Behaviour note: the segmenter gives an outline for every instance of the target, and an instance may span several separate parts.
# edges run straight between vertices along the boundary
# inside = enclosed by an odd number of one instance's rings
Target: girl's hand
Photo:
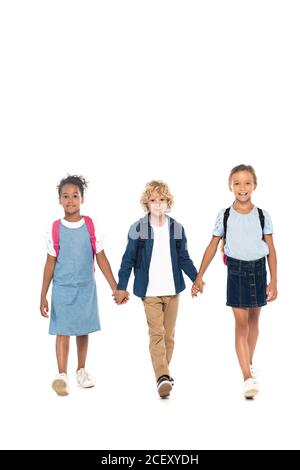
[[[116,304],[118,305],[126,303],[129,299],[129,295],[130,295],[128,291],[120,290],[113,290],[113,294],[112,295]]]
[[[205,283],[202,278],[199,278],[197,277],[193,285],[191,290],[191,294],[193,298],[196,297],[199,292],[202,294],[203,292],[203,288],[205,284]]]
[[[40,307],[40,311],[42,316],[46,318],[50,317],[49,316],[48,313],[49,309],[48,306],[48,302],[46,298],[44,297],[45,298],[41,298]]]
[[[129,297],[130,295],[128,291],[125,291],[126,295],[126,297],[122,300],[121,304],[124,304],[128,302],[129,301]]]
[[[269,302],[274,301],[277,297],[277,283],[271,281],[268,285],[266,290],[267,298],[267,302]]]

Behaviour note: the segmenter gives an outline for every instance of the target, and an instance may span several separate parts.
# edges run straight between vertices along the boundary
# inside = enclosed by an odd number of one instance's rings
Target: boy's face
[[[84,199],[81,195],[79,187],[75,185],[71,184],[65,184],[62,188],[61,194],[59,198],[59,203],[63,206],[65,213],[65,214],[72,215],[77,213],[80,212],[80,207]]]
[[[236,199],[241,202],[246,202],[250,200],[253,191],[255,190],[256,186],[254,182],[253,176],[250,172],[246,171],[241,171],[233,174],[230,183],[230,190],[233,192]]]
[[[148,200],[148,203],[149,211],[152,215],[156,216],[160,216],[164,215],[168,208],[167,199],[162,195],[156,192],[152,192]]]

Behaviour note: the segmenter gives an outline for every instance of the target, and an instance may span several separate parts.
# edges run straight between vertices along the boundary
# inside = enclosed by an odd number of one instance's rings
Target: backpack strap
[[[52,234],[53,246],[56,253],[56,257],[58,257],[59,251],[59,235],[60,219],[57,220],[52,223]]]
[[[138,248],[143,249],[145,245],[145,239],[142,239],[140,236],[138,239],[137,250]]]
[[[175,241],[176,251],[178,256],[181,249],[182,239],[182,226],[172,218],[170,218],[171,223],[170,224],[170,239]]]
[[[227,223],[230,212],[230,207],[226,209],[224,213],[223,220],[223,227],[224,229],[223,240],[226,240],[227,227]]]
[[[263,212],[263,210],[257,207],[258,212],[261,226],[262,230],[262,239],[264,239],[264,232],[265,218]]]
[[[90,237],[91,244],[94,256],[96,256],[96,244],[95,229],[94,224],[92,220],[89,216],[83,216],[87,228],[89,233]]]

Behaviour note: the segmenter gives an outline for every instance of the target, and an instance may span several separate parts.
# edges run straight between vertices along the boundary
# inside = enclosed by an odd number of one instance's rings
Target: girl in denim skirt
[[[238,165],[231,170],[229,178],[229,188],[235,196],[235,201],[230,208],[221,210],[218,214],[212,238],[204,254],[198,274],[192,289],[192,296],[196,297],[198,292],[202,293],[204,284],[203,275],[215,255],[219,242],[223,238],[223,246],[224,260],[227,265],[228,274],[227,283],[227,300],[226,305],[231,306],[235,319],[235,347],[244,380],[244,396],[251,399],[259,392],[255,370],[252,364],[253,357],[258,336],[258,326],[261,307],[277,298],[277,270],[276,253],[272,238],[273,230],[271,219],[267,212],[256,207],[251,200],[252,192],[256,189],[257,179],[254,168],[249,165]],[[270,281],[267,285],[266,256],[270,273]]]

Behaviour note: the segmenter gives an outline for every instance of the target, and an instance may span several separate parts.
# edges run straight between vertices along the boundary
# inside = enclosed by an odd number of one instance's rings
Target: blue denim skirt
[[[227,264],[228,273],[227,282],[227,300],[226,305],[233,307],[248,308],[261,307],[267,304],[266,299],[267,275],[265,258],[252,261],[245,261],[227,257]]]

